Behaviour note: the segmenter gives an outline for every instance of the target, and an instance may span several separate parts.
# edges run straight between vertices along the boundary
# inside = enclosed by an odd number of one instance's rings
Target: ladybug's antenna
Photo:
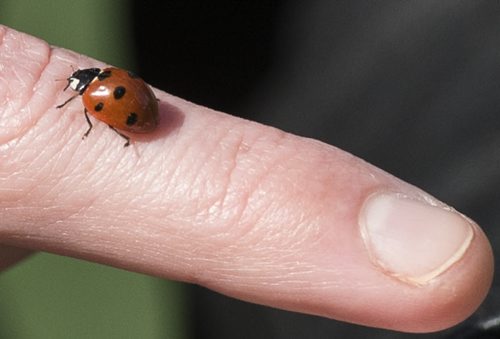
[[[64,87],[63,91],[67,91],[66,90],[70,85],[70,83],[69,78],[67,79],[55,79],[55,81],[67,81],[67,85]]]
[[[70,86],[71,82],[70,83],[69,79],[69,78],[65,80],[67,80],[67,84],[64,88],[63,91],[67,91],[65,90]]]
[[[64,89],[63,91],[64,91],[69,87],[70,83],[69,79],[71,78],[67,78],[65,79],[55,79],[55,81],[67,81],[68,83]],[[74,66],[71,64],[70,66],[74,74],[75,70],[76,71]]]

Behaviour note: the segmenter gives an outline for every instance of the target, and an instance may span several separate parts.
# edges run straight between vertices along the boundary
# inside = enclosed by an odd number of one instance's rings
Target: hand
[[[132,138],[131,147],[123,148],[123,139],[99,121],[85,140],[80,139],[87,128],[80,99],[75,100],[60,110],[55,107],[68,98],[59,79],[66,79],[74,67],[83,68],[104,66],[94,60],[49,45],[37,39],[0,26],[0,198],[1,266],[5,267],[19,260],[31,250],[41,250],[94,261],[152,275],[199,284],[234,297],[261,304],[373,326],[415,332],[431,331],[448,327],[462,320],[475,310],[486,294],[491,282],[493,269],[491,248],[482,231],[474,222],[418,189],[334,147],[204,108],[159,91],[155,93],[160,101],[160,126],[154,133]]]

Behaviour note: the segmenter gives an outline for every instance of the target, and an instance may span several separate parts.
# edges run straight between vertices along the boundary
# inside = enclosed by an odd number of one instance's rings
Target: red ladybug
[[[88,113],[92,114],[95,118],[108,124],[110,128],[126,140],[124,147],[130,146],[130,138],[117,130],[135,133],[149,133],[157,127],[159,120],[157,100],[150,87],[141,79],[132,73],[118,68],[89,68],[75,71],[71,76],[67,78],[68,83],[64,89],[70,88],[78,93],[56,108],[61,108],[79,95],[82,95],[85,116],[89,127],[81,139],[88,136],[93,126],[89,118]]]

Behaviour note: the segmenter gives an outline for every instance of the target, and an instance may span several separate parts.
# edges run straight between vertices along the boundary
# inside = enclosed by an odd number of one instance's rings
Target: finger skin
[[[456,324],[476,309],[490,288],[493,270],[491,248],[482,231],[475,225],[472,243],[460,261],[425,285],[408,284],[384,273],[370,260],[359,231],[358,214],[368,196],[381,191],[391,191],[432,199],[423,192],[345,152],[317,141],[291,135],[276,129],[236,118],[193,104],[159,91],[154,91],[160,102],[160,127],[151,134],[133,138],[129,149],[122,148],[123,140],[98,121],[85,141],[80,140],[86,128],[81,100],[77,98],[60,110],[55,108],[72,94],[61,91],[66,84],[55,79],[64,79],[76,68],[103,67],[101,63],[62,49],[50,47],[43,41],[0,26],[0,195],[0,240],[5,245],[72,256],[162,277],[196,283],[243,300],[373,326],[413,332],[436,331]]]

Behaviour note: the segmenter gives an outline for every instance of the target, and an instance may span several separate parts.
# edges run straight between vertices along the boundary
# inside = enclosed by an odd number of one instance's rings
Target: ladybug
[[[124,147],[130,146],[130,137],[119,131],[124,131],[134,133],[148,133],[154,130],[159,123],[158,102],[150,87],[141,79],[131,72],[116,68],[90,68],[76,70],[71,76],[66,79],[68,83],[64,89],[70,88],[78,93],[55,108],[61,108],[81,94],[84,107],[84,114],[89,127],[81,139],[86,138],[92,129],[93,125],[89,118],[88,112],[97,119],[107,123],[109,127],[126,140]]]

